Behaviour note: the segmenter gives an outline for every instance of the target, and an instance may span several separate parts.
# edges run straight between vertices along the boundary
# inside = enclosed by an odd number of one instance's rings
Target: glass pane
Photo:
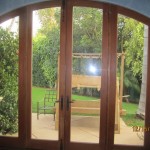
[[[147,129],[144,124],[145,111],[146,93],[146,83],[147,61],[147,27],[143,24],[131,18],[121,15],[119,15],[118,18],[118,68],[117,72],[116,103],[115,135],[115,144],[132,145],[144,145],[144,132],[147,132]],[[145,29],[145,35],[143,34]]]
[[[33,12],[33,45],[32,68],[32,138],[37,139],[59,140],[58,139],[58,118],[57,116],[55,120],[55,115],[58,116],[58,107],[56,112],[56,108],[57,104],[55,105],[58,95],[57,80],[58,82],[58,61],[60,46],[59,48],[60,42],[60,8],[50,8],[48,9],[44,9],[36,11]]]
[[[94,8],[78,7],[74,7],[73,12],[73,38],[72,71],[72,99],[73,103],[71,105],[71,141],[82,142],[99,143],[100,109],[100,100],[101,78],[101,63],[102,41],[102,20],[103,16],[102,14],[102,10]]]
[[[19,30],[18,32],[19,24],[19,17],[15,17],[0,24],[0,136],[10,136],[14,137],[18,136],[18,65],[19,57],[18,59],[19,49]]]

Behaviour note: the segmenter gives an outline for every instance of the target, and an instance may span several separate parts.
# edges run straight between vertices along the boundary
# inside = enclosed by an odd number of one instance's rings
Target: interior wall
[[[128,8],[144,15],[145,15],[145,16],[150,18],[150,1],[148,0],[93,0],[95,1],[104,2],[114,4],[120,6],[124,6],[122,7]],[[0,16],[6,13],[16,9],[27,5],[36,3],[46,1],[53,1],[51,0],[0,0]]]
[[[45,1],[52,1],[50,0],[0,0],[0,16],[7,13],[11,11],[22,7],[28,5],[37,3]]]
[[[106,2],[120,6],[133,10],[144,15],[149,18],[150,18],[150,0],[98,0],[96,1]]]

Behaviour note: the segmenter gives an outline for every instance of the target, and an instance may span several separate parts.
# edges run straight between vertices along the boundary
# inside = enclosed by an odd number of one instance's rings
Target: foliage
[[[44,101],[43,100],[45,93],[45,91],[48,89],[46,88],[32,87],[32,112],[35,112],[36,114],[37,110],[37,102],[39,101],[41,105],[42,105]],[[98,98],[87,96],[82,96],[74,94],[72,96],[73,101],[74,100],[86,101],[91,100],[95,100]]]
[[[131,18],[126,17],[121,15],[119,15],[118,24],[118,52],[120,52],[124,51],[125,53],[125,67],[124,76],[124,94],[129,94],[132,101],[133,100],[136,102],[140,101],[139,100],[141,86],[142,74],[142,69],[143,55],[144,37],[144,24],[141,23]]]
[[[101,53],[102,51],[102,12],[100,9],[90,8],[86,8],[86,7],[81,9],[80,7],[76,7],[74,8],[73,19],[73,53]],[[90,64],[95,66],[98,70],[97,75],[101,74],[98,72],[100,72],[98,68],[100,68],[100,59],[94,59],[90,58],[86,59],[82,58],[76,58],[74,59],[73,60],[73,73],[76,74],[81,74],[92,75],[89,71],[89,66]]]
[[[41,86],[48,87],[49,85],[53,86],[56,81],[57,77],[57,57],[59,50],[60,41],[59,36],[60,20],[60,11],[58,7],[54,9],[44,9],[37,12],[39,19],[41,23],[41,28],[38,33],[34,39],[33,52],[33,86]],[[140,92],[142,66],[143,50],[143,35],[144,31],[143,24],[131,18],[126,17],[122,15],[119,15],[118,20],[118,52],[125,52],[126,59],[125,64],[124,89],[124,94],[130,94],[132,99],[138,100]],[[73,53],[102,53],[102,22],[103,17],[101,9],[90,8],[86,8],[74,7],[73,12]],[[96,75],[101,75],[101,61],[97,59],[80,59],[73,59],[73,74],[81,74],[92,75],[89,71],[89,64],[92,64],[98,68],[99,70]],[[90,95],[91,91],[89,90],[83,89],[81,93]],[[97,95],[96,91],[92,90],[95,94]],[[118,62],[118,66],[120,66],[120,62]],[[73,92],[77,92],[74,89]]]
[[[90,8],[84,8],[76,7],[74,8],[73,19],[73,52],[76,53],[100,53],[102,50],[102,21],[103,17],[102,16],[102,12],[100,9]]]
[[[57,72],[58,64],[57,66],[58,58],[58,52],[60,48],[59,49],[60,38],[59,23],[59,19],[58,21],[57,16],[59,16],[60,11],[58,8],[52,9],[46,9],[38,11],[37,11],[39,18],[41,22],[41,27],[38,32],[33,42],[33,84],[34,86],[49,87],[54,87],[56,83],[57,77]]]
[[[60,12],[59,8],[51,9],[53,8],[49,9],[44,9],[37,11],[38,16],[41,24],[41,27],[33,41],[33,85],[35,86],[39,86],[46,87],[53,86],[56,81],[57,77],[57,61],[60,42],[59,36],[60,20]],[[86,8],[82,10],[78,8],[74,8],[74,24],[73,22],[74,30],[74,35],[73,33],[74,43],[73,41],[74,52],[100,52],[101,50],[101,42],[102,30],[98,27],[102,26],[102,12],[98,9],[94,9],[92,8],[88,9]],[[78,67],[78,62],[73,62],[74,66],[73,67],[75,71],[81,74],[89,73],[88,69],[84,70],[85,66],[89,65],[89,61],[85,60],[84,59],[81,63],[83,68],[78,71],[79,66]],[[94,62],[99,68],[99,60],[98,62]],[[93,60],[89,60],[92,61],[93,63]]]
[[[18,59],[17,55],[18,49],[18,37],[13,33],[8,31],[1,28],[0,29],[0,96],[4,97],[3,98],[2,102],[0,102],[0,133],[5,134],[9,133],[9,134],[13,133],[17,131],[18,117],[18,108],[17,110],[18,105],[17,100],[18,102]]]
[[[124,34],[126,34],[127,30],[131,29],[130,33],[130,37],[129,39],[125,41],[124,45],[124,49],[126,49],[126,63],[129,68],[131,68],[131,72],[132,71],[134,76],[138,76],[141,80],[142,76],[142,68],[143,52],[144,36],[144,25],[141,23],[132,19],[125,19],[126,23],[126,27],[124,31],[125,32]]]
[[[45,77],[44,72],[44,70],[42,68],[44,56],[41,55],[43,54],[41,50],[42,48],[43,50],[43,42],[45,42],[45,37],[43,36],[36,36],[38,37],[34,39],[33,44],[33,64],[32,62],[33,67],[31,68],[33,68],[32,72],[33,76],[32,74],[33,81],[32,81],[34,86],[48,87],[49,85],[49,80]]]
[[[129,70],[125,69],[124,76],[124,88],[125,86],[124,92],[125,94],[129,94],[130,96],[130,102],[138,103],[139,102],[140,92],[141,89],[140,86],[138,79],[135,77],[131,71],[132,70],[127,69]]]
[[[73,12],[73,53],[101,53],[102,51],[102,21],[103,17],[102,12],[100,9],[92,8],[85,8],[87,7],[82,8],[78,7],[74,7]],[[73,61],[73,74],[77,74],[88,75],[92,76],[95,75],[99,76],[100,75],[101,61],[100,59],[90,58],[74,58]],[[80,90],[73,89],[72,92],[75,94],[86,95],[90,96],[90,95],[99,97],[99,92],[96,90],[98,89],[86,88],[80,88]],[[98,69],[97,70],[96,74],[94,74],[89,71],[89,67],[91,65]]]

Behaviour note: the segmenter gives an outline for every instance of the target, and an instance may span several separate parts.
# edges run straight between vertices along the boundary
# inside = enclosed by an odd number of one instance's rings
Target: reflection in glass
[[[18,65],[19,57],[18,59],[19,49],[19,35],[18,31],[19,23],[19,17],[15,17],[0,24],[0,136],[10,136],[14,137],[18,136]]]

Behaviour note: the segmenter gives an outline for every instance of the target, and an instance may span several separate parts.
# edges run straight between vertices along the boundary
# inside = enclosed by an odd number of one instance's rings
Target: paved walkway
[[[90,116],[73,116],[71,122],[71,141],[82,142],[94,143],[98,143],[99,141],[99,121],[98,117]],[[32,138],[37,139],[56,140],[58,140],[58,132],[59,131],[55,130],[55,123],[53,119],[53,115],[45,115],[41,114],[39,117],[39,120],[37,120],[36,114],[32,114]],[[120,128],[121,126],[120,134],[115,134],[115,144],[139,145],[143,145],[143,140],[138,136],[136,132],[133,132],[133,131],[132,127],[127,127],[121,118],[120,123],[121,123]]]

